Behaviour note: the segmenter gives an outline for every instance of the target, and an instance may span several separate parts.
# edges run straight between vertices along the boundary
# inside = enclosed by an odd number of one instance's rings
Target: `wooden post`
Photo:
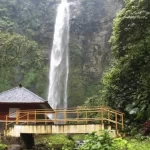
[[[101,122],[103,126],[103,107],[101,110]]]
[[[8,120],[8,116],[6,115],[5,128],[5,130],[7,130]]]
[[[35,125],[37,120],[36,119],[36,114],[37,114],[35,109],[35,115],[34,113],[35,117]]]
[[[55,116],[54,121],[56,124],[57,113],[56,115],[57,111],[55,109]]]
[[[118,122],[117,113],[115,113],[115,117],[116,127],[116,132],[118,129]]]
[[[16,114],[16,124],[18,124],[19,120],[19,114],[17,109]]]
[[[110,126],[110,113],[108,108],[108,123]]]
[[[79,123],[79,112],[77,108],[77,123]]]
[[[124,114],[122,112],[122,131],[124,128]]]
[[[87,110],[86,113],[86,125],[88,123],[87,119],[88,115],[87,114]]]
[[[29,112],[27,112],[27,126],[29,122]]]
[[[66,118],[67,120],[66,108],[64,111],[64,124],[66,124],[67,123]]]
[[[47,117],[46,112],[44,112],[45,120],[45,126],[47,123]]]

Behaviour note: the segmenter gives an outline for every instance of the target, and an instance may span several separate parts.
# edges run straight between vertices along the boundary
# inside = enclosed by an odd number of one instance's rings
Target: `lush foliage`
[[[36,139],[36,145],[44,144],[45,149],[61,150],[72,150],[74,147],[74,142],[67,137],[68,136],[62,135],[52,135],[48,136],[43,136],[45,137],[41,136],[37,141]]]
[[[101,131],[97,133],[96,132],[86,135],[81,135],[83,134],[77,135],[79,134],[64,136],[66,135],[58,135],[40,136],[36,136],[35,139],[35,143],[38,148],[39,149],[50,150],[48,149],[67,150],[72,150],[77,146],[76,148],[78,148],[81,150],[86,150],[84,149],[93,150],[136,150],[149,150],[150,146],[150,138],[148,137],[142,136],[139,134],[134,137],[126,138],[125,139],[120,137],[114,138],[109,132],[105,131]],[[79,147],[80,146],[74,144],[78,141],[83,141],[83,145]]]
[[[4,33],[1,32],[0,35],[0,45],[1,49],[0,54],[0,68],[5,67],[18,65],[18,64],[24,67],[26,66],[27,68],[29,64],[37,65],[38,64],[40,52],[39,51],[37,43],[33,41],[28,40],[25,36],[22,36],[18,34],[12,33],[14,34],[6,33],[8,32]],[[30,58],[36,58],[36,60],[32,59]],[[30,61],[25,61],[25,60],[29,60]]]
[[[136,124],[140,125],[150,118],[150,98],[149,100],[150,94],[150,35],[150,5],[149,1],[145,0],[127,0],[126,3],[125,8],[121,10],[114,21],[113,32],[112,36],[110,41],[112,45],[114,59],[111,67],[104,75],[102,83],[104,87],[100,92],[102,99],[104,99],[110,107],[125,112],[126,123],[130,124],[131,126]]]
[[[82,150],[88,149],[93,150],[129,150],[130,148],[130,146],[127,141],[121,138],[112,138],[109,132],[104,131],[100,131],[103,133],[99,133],[101,134],[95,132],[91,134],[88,135],[85,141],[85,143],[79,148]]]
[[[43,72],[45,68],[43,66],[43,55],[40,50],[38,44],[34,41],[30,40],[24,36],[15,33],[1,32],[0,35],[0,70],[1,68],[0,75],[0,91],[2,90],[6,90],[11,86],[16,86],[16,83],[23,83],[24,86],[29,87],[31,84],[34,92],[34,85],[32,85],[35,81],[37,82],[41,81],[38,79],[43,79],[44,77],[42,72]],[[40,91],[42,90],[38,88],[36,92],[42,93],[45,91]],[[39,83],[35,85],[38,87]],[[41,73],[39,72],[42,71]]]
[[[150,148],[150,139],[148,138],[144,139],[146,138],[140,139],[132,138],[134,139],[128,139],[129,142],[131,147],[131,150],[149,150]]]
[[[8,146],[4,144],[0,144],[0,150],[5,150],[9,147]]]
[[[0,55],[0,92],[16,86],[21,83],[26,87],[30,89],[34,92],[45,98],[46,98],[47,94],[46,90],[48,82],[48,69],[47,60],[45,57],[45,50],[48,46],[48,43],[52,41],[54,22],[55,18],[56,6],[53,0],[46,1],[42,2],[37,0],[36,1],[26,0],[27,1],[13,0],[8,1],[6,0],[0,0],[1,5],[0,6]],[[51,9],[49,8],[51,5]]]
[[[142,137],[141,135],[136,138],[129,138],[125,139],[118,137],[120,138],[117,138],[111,137],[110,133],[104,131],[100,134],[98,133],[94,133],[87,135],[85,142],[80,148],[80,150],[90,149],[91,150],[143,150],[149,150],[150,148],[150,139],[148,138]]]

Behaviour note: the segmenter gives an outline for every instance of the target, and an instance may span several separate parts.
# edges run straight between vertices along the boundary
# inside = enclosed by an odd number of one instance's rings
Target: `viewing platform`
[[[20,137],[21,134],[65,134],[86,133],[90,133],[94,131],[98,131],[106,129],[111,131],[114,134],[119,131],[124,129],[124,114],[120,112],[107,107],[75,107],[77,108],[49,110],[45,109],[31,110],[17,110],[16,112],[6,115],[5,126],[5,130],[4,132],[5,136]],[[14,115],[17,117],[13,120],[10,120],[8,116]],[[50,118],[49,116],[54,116]]]

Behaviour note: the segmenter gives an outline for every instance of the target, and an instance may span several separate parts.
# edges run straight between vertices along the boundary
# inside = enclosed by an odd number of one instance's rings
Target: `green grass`
[[[5,150],[8,146],[4,144],[0,144],[0,150]]]
[[[143,141],[135,139],[130,139],[129,141],[128,139],[130,146],[131,144],[131,150],[150,150],[150,139],[144,140]]]

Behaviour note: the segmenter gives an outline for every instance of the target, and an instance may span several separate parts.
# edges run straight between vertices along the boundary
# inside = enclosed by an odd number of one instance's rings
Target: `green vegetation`
[[[63,135],[61,134],[57,135],[41,136],[37,136],[35,139],[37,147],[40,147],[41,144],[45,150],[49,149],[51,150],[52,148],[55,150],[55,149],[66,150],[71,150],[76,147],[80,148],[78,149],[81,150],[86,150],[84,149],[93,150],[149,150],[150,146],[150,139],[148,136],[146,137],[139,134],[133,137],[123,137],[125,138],[117,137],[112,137],[112,134],[107,131],[103,130],[105,131],[94,132],[90,134],[83,134],[67,135]],[[83,145],[78,147],[78,145],[74,144],[78,141],[84,141],[84,143]]]
[[[0,143],[0,150],[5,150],[9,147],[7,145],[3,144]]]
[[[115,58],[115,65],[110,71],[104,78],[104,83],[105,89],[107,93],[105,97],[109,105],[115,108],[125,112],[128,119],[128,123],[133,124],[138,122],[138,124],[143,123],[150,117],[150,112],[149,114],[150,106],[150,100],[149,102],[150,90],[149,82],[150,76],[149,74],[150,70],[150,35],[149,37],[150,29],[150,6],[147,0],[137,0],[131,1],[126,1],[126,6],[118,15],[114,22],[113,35],[111,39],[112,47]]]
[[[142,140],[144,141],[134,139],[130,139],[129,143],[130,143],[132,149],[130,150],[149,150],[150,148],[150,140],[146,139],[148,140]]]
[[[133,137],[127,137],[129,138],[123,137],[125,138],[117,137],[118,138],[112,137],[112,135],[107,131],[101,131],[99,132],[94,132],[90,134],[83,134],[67,135],[57,134],[59,135],[39,136],[35,137],[35,143],[38,148],[44,148],[44,150],[73,150],[73,148],[77,147],[80,149],[78,150],[86,150],[84,149],[93,150],[149,150],[150,148],[150,138],[148,137],[142,136],[139,134]],[[84,143],[81,147],[80,145],[79,148],[75,143],[78,141],[84,141]]]
[[[45,71],[45,67],[43,67],[43,55],[40,50],[38,44],[34,41],[30,40],[24,36],[20,35],[20,34],[4,32],[0,32],[0,48],[1,46],[0,53],[0,67],[1,71],[0,72],[0,89],[7,90],[11,85],[15,86],[16,82],[23,83],[23,85],[27,87],[35,82],[39,83],[40,79],[46,78],[45,75],[43,77],[43,71]],[[40,93],[40,90],[39,89],[36,91]],[[40,84],[36,84],[37,88]],[[41,92],[45,92],[43,91],[41,91]],[[41,73],[39,72],[42,71]]]
[[[101,131],[101,133],[100,134],[95,132],[88,135],[87,136],[85,142],[80,148],[80,150],[86,150],[84,149],[95,150],[149,150],[150,148],[150,140],[148,137],[146,140],[146,138],[141,141],[141,140],[133,138],[130,139],[116,138],[111,137],[109,133],[106,131]]]
[[[109,69],[104,73],[103,78],[101,82],[101,87],[98,94],[93,96],[88,104],[88,105],[92,105],[92,98],[95,104],[104,102],[104,104],[110,106],[110,107],[125,113],[126,124],[128,125],[128,131],[133,132],[140,132],[134,128],[139,128],[145,121],[150,119],[150,85],[150,26],[150,4],[148,0],[126,0],[125,7],[118,14],[114,21],[113,32],[110,41],[112,48],[113,56],[112,63]]]
[[[42,146],[46,148],[45,149],[61,150],[72,150],[74,147],[74,141],[68,138],[68,136],[62,135],[58,134],[60,135],[53,135],[45,136],[41,136],[37,138],[35,138],[37,147],[38,145],[40,146],[41,144],[45,146]]]
[[[48,49],[48,43],[52,41],[53,31],[55,16],[56,9],[53,0],[46,1],[48,0],[43,1],[33,0],[34,1],[29,0],[25,1],[15,0],[6,1],[8,0],[0,0],[1,5],[0,6],[0,66],[0,92],[19,85],[20,82],[26,87],[30,89],[34,92],[45,98],[46,98],[47,94],[48,74],[48,67],[47,60],[45,57],[45,49]],[[45,24],[42,23],[45,22]]]
[[[121,138],[112,138],[109,133],[110,132],[104,131],[100,131],[100,134],[95,132],[92,133],[87,136],[84,144],[82,145],[84,146],[81,146],[80,150],[86,150],[84,149],[95,150],[127,150],[130,146],[127,141]]]
[[[86,136],[85,134],[70,134],[68,135],[58,134],[56,135],[48,135],[44,136],[40,135],[41,136],[35,136],[35,143],[36,147],[46,150],[73,150],[75,148],[76,144],[77,141],[81,141],[85,140]]]

